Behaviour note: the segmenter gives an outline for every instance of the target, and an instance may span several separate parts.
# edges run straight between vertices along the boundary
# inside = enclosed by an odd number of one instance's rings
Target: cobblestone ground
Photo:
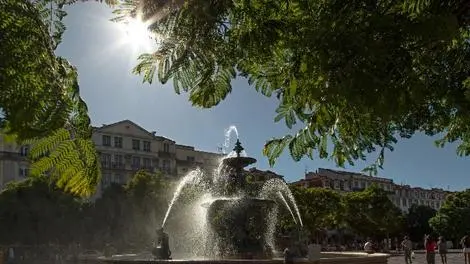
[[[450,264],[464,264],[464,257],[462,254],[456,253],[452,253],[454,254],[448,254],[447,257],[447,263]],[[405,264],[405,261],[403,256],[397,256],[389,258],[388,263],[389,264]],[[415,260],[414,258],[412,263],[415,264],[426,264],[425,255],[426,254],[415,254]],[[441,259],[439,255],[436,255],[436,259],[435,264],[442,264]]]

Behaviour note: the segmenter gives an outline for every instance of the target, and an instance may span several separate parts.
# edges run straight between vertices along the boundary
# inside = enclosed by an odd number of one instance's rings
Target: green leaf
[[[267,142],[264,147],[263,151],[263,155],[267,156],[269,161],[269,165],[272,166],[274,165],[275,161],[281,154],[285,147],[289,144],[292,139],[292,137],[288,135],[280,139],[273,139]]]

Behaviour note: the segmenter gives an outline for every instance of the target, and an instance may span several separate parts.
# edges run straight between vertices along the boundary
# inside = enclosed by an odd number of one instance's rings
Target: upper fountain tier
[[[241,144],[238,138],[237,141],[233,150],[235,151],[236,155],[236,157],[232,157],[226,158],[221,162],[225,165],[232,168],[239,169],[244,168],[254,163],[256,163],[257,160],[253,158],[249,157],[242,157],[241,154],[244,149],[241,145]]]

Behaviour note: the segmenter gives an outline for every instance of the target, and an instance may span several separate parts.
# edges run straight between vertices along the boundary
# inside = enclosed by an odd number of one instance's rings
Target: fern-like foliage
[[[20,143],[31,144],[32,176],[49,175],[52,182],[72,193],[82,195],[91,194],[100,178],[100,171],[98,159],[91,137],[92,131],[85,102],[80,97],[76,69],[64,59],[55,55],[55,50],[65,27],[61,26],[61,19],[66,15],[61,10],[66,1],[0,0],[0,86],[3,90],[0,94],[0,107],[3,111],[1,132],[11,135]]]
[[[56,182],[58,187],[75,194],[87,196],[93,193],[100,178],[100,168],[94,144],[90,139],[82,138],[74,138],[71,131],[64,128],[56,130],[48,137],[28,141],[32,146],[30,157],[33,161],[31,175],[48,175],[52,181]]]
[[[226,26],[224,21],[225,15],[223,10],[229,1],[220,1],[215,4],[210,2],[198,3],[194,1],[138,1],[128,0],[123,2],[115,12],[116,17],[112,20],[122,22],[138,13],[145,19],[155,21],[149,26],[159,42],[159,49],[151,54],[144,54],[139,57],[139,64],[134,68],[133,73],[144,75],[143,81],[151,83],[155,75],[163,84],[172,79],[176,93],[186,92],[190,93],[190,100],[195,106],[204,107],[211,107],[218,104],[222,100],[231,92],[231,80],[236,77],[235,64],[228,55],[225,59],[220,54],[231,54],[231,49],[224,44],[224,36],[220,34]],[[205,23],[207,19],[212,20],[217,26]],[[197,36],[206,36],[201,39]],[[176,30],[179,34],[174,34]]]
[[[366,158],[367,153],[377,154],[376,162],[366,170],[374,173],[382,166],[386,149],[392,151],[398,137],[408,138],[418,131],[429,135],[444,134],[444,138],[437,143],[460,142],[458,154],[470,155],[470,94],[469,90],[470,54],[470,6],[466,0],[448,1],[433,0],[371,1],[284,1],[238,0],[224,1],[128,0],[117,12],[116,21],[122,21],[131,16],[138,16],[151,23],[149,28],[159,40],[159,47],[154,53],[141,55],[134,73],[143,75],[144,82],[151,82],[156,77],[162,84],[172,79],[176,93],[189,92],[192,104],[206,108],[216,105],[228,95],[232,89],[230,81],[237,72],[265,96],[276,95],[279,102],[275,121],[284,120],[288,128],[300,123],[305,127],[294,134],[268,141],[264,150],[272,165],[286,147],[295,161],[305,156],[334,159],[339,166]]]

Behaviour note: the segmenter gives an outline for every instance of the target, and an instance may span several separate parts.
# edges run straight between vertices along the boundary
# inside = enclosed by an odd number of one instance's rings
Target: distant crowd
[[[430,235],[425,235],[423,244],[426,256],[426,260],[427,264],[435,264],[436,260],[436,253],[440,255],[441,263],[447,264],[448,243],[443,236],[439,236],[437,240]],[[412,264],[414,257],[413,244],[409,237],[405,236],[400,246],[403,251],[404,255],[404,259],[406,264]],[[462,249],[464,260],[464,264],[470,264],[470,236],[465,235],[460,241],[460,245]],[[364,251],[368,253],[375,253],[374,245],[370,239],[364,244]]]

